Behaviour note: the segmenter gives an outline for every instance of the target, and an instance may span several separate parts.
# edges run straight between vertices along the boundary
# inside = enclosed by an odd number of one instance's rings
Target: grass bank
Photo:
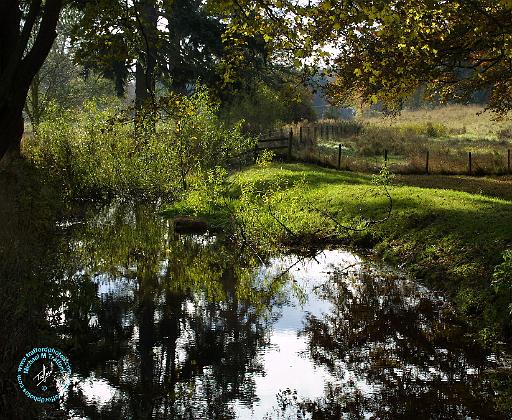
[[[510,292],[498,292],[492,287],[493,271],[502,261],[504,252],[512,245],[512,201],[460,191],[437,188],[424,188],[392,183],[387,189],[392,199],[392,213],[387,217],[389,199],[383,188],[375,184],[370,176],[332,170],[304,164],[273,164],[256,166],[231,176],[228,201],[234,210],[226,211],[224,206],[211,203],[197,204],[205,194],[198,192],[168,210],[168,216],[193,213],[207,218],[218,226],[228,226],[227,218],[238,219],[238,226],[246,237],[259,236],[265,239],[273,236],[281,246],[322,246],[327,242],[362,246],[372,248],[387,261],[406,270],[431,287],[445,291],[456,303],[463,314],[477,324],[482,339],[493,341],[500,337],[511,339]]]

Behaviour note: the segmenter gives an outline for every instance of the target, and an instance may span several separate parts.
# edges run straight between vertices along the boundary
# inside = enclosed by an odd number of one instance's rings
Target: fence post
[[[386,163],[387,165],[388,157],[388,153],[387,149],[385,149],[384,154],[385,165]]]
[[[426,156],[426,174],[429,175],[429,152],[427,149]]]
[[[338,164],[337,166],[339,171],[341,168],[341,158],[342,146],[340,143],[338,146]]]
[[[469,163],[469,174],[471,177],[472,173],[472,153],[470,152],[468,153]]]
[[[508,174],[510,174],[511,170],[511,151],[512,150],[508,149]]]
[[[291,160],[292,154],[292,148],[293,134],[293,130],[291,127],[289,133],[288,150],[288,160]]]

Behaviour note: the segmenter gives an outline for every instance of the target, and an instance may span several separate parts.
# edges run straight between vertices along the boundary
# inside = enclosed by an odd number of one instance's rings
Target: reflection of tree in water
[[[230,418],[235,416],[228,404],[236,399],[251,405],[256,399],[252,373],[261,371],[257,356],[258,347],[264,345],[268,306],[274,296],[256,283],[256,279],[239,267],[253,263],[227,249],[219,240],[189,237],[173,238],[165,222],[143,206],[110,208],[108,215],[76,229],[73,233],[77,253],[82,257],[86,267],[81,276],[96,280],[101,289],[113,287],[91,306],[90,302],[75,311],[64,327],[69,337],[76,336],[74,328],[79,326],[83,340],[78,345],[75,357],[81,363],[77,367],[81,376],[86,377],[93,372],[121,392],[107,404],[101,405],[87,399],[78,386],[71,389],[66,407],[93,417],[117,418],[121,416],[139,418]],[[78,314],[87,312],[86,308],[92,308],[85,318]],[[87,335],[81,331],[87,323]]]
[[[215,238],[174,237],[166,223],[148,206],[118,203],[105,209],[88,208],[84,223],[56,226],[61,209],[43,205],[39,200],[24,199],[28,201],[16,209],[0,206],[0,216],[11,223],[0,227],[0,308],[2,313],[0,351],[0,418],[39,418],[48,414],[54,417],[126,418],[234,418],[232,403],[236,401],[250,405],[257,400],[253,373],[262,373],[258,351],[267,344],[271,307],[282,303],[285,281],[264,282],[250,270],[259,263]],[[346,276],[337,271],[318,293],[333,305],[331,312],[321,317],[308,316],[303,333],[310,343],[310,354],[317,364],[324,365],[339,382],[330,384],[323,398],[298,404],[285,392],[280,402],[316,418],[359,417],[369,413],[379,418],[428,417],[500,417],[492,409],[493,390],[488,381],[482,381],[485,355],[464,336],[464,328],[440,299],[433,298],[394,277]],[[63,407],[44,407],[27,399],[17,388],[15,371],[21,357],[34,346],[53,346],[65,351],[80,382],[71,387]],[[91,399],[84,385],[90,377],[97,390],[107,383],[113,393],[98,401]],[[75,214],[70,220],[83,220],[83,214]]]
[[[283,412],[292,408],[299,419],[308,413],[314,418],[356,418],[372,416],[372,418],[460,418],[470,417],[500,418],[493,406],[494,392],[489,381],[482,381],[482,372],[488,364],[481,349],[464,335],[465,330],[446,303],[409,282],[392,275],[377,275],[369,270],[349,274],[338,269],[317,293],[332,304],[332,310],[320,318],[309,315],[303,332],[308,338],[311,357],[320,365],[325,366],[338,381],[328,384],[324,397],[313,401],[302,401],[290,390],[279,395]]]
[[[64,294],[60,287],[61,283],[67,283],[67,290],[76,298],[87,294],[87,287],[77,278],[72,280],[68,278],[69,268],[76,262],[74,256],[66,251],[67,244],[62,236],[62,230],[56,223],[62,214],[57,198],[36,179],[30,177],[30,167],[14,174],[0,173],[0,322],[0,417],[8,419],[38,418],[43,410],[43,406],[29,399],[21,392],[16,380],[16,370],[23,355],[34,347],[48,346],[59,347],[61,341],[50,329],[59,324],[63,306],[70,302],[70,296]],[[53,280],[60,279],[60,284]]]
[[[43,202],[39,197],[24,196],[0,205],[0,215],[10,223],[0,225],[0,307],[2,313],[0,349],[2,356],[0,363],[0,413],[7,418],[27,418],[85,416],[91,418],[225,418],[234,417],[230,404],[236,400],[251,405],[256,399],[252,373],[263,371],[257,359],[258,348],[266,344],[270,308],[279,294],[274,283],[270,288],[250,274],[255,261],[226,247],[221,240],[189,237],[174,238],[166,222],[156,215],[154,207],[121,203],[102,209],[90,207],[69,213],[56,201]],[[70,356],[73,372],[81,383],[72,385],[63,406],[43,406],[26,398],[16,385],[16,367],[24,353],[36,346],[54,346]],[[112,393],[99,401],[91,400],[86,387],[88,379],[93,379],[92,386],[107,384]],[[70,223],[58,224],[64,210]]]

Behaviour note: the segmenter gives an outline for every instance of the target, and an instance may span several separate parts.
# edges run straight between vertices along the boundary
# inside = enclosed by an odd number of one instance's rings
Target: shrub
[[[114,195],[138,195],[152,197],[163,194],[177,196],[186,188],[190,179],[200,176],[213,167],[225,165],[230,157],[249,147],[252,141],[241,134],[240,124],[228,129],[217,116],[218,105],[213,102],[204,88],[198,87],[195,93],[189,97],[174,95],[159,100],[158,107],[148,107],[142,110],[120,110],[116,103],[89,101],[79,110],[63,110],[54,105],[46,120],[38,128],[33,139],[24,143],[24,153],[33,162],[64,186],[68,192],[77,197],[91,197]]]
[[[510,296],[512,295],[512,250],[507,250],[503,255],[503,262],[495,268],[493,276],[493,284],[495,289],[498,293],[507,294]],[[512,302],[509,306],[510,313],[512,314]]]

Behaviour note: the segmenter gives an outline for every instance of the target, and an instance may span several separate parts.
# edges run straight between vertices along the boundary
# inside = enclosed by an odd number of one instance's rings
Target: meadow
[[[367,172],[375,172],[379,170],[387,150],[388,164],[393,172],[405,174],[426,173],[428,152],[428,173],[445,174],[468,174],[475,175],[494,174],[498,175],[509,173],[508,150],[512,149],[512,124],[506,119],[498,120],[495,115],[476,105],[450,105],[443,107],[403,111],[397,116],[388,116],[376,111],[361,112],[355,119],[347,121],[321,120],[316,123],[319,127],[323,126],[325,130],[316,129],[316,138],[296,151],[296,156],[300,159],[319,163],[332,167],[338,167],[338,154],[341,147],[340,169]],[[314,131],[303,127],[303,133]],[[471,151],[471,168],[469,168],[469,155]]]

